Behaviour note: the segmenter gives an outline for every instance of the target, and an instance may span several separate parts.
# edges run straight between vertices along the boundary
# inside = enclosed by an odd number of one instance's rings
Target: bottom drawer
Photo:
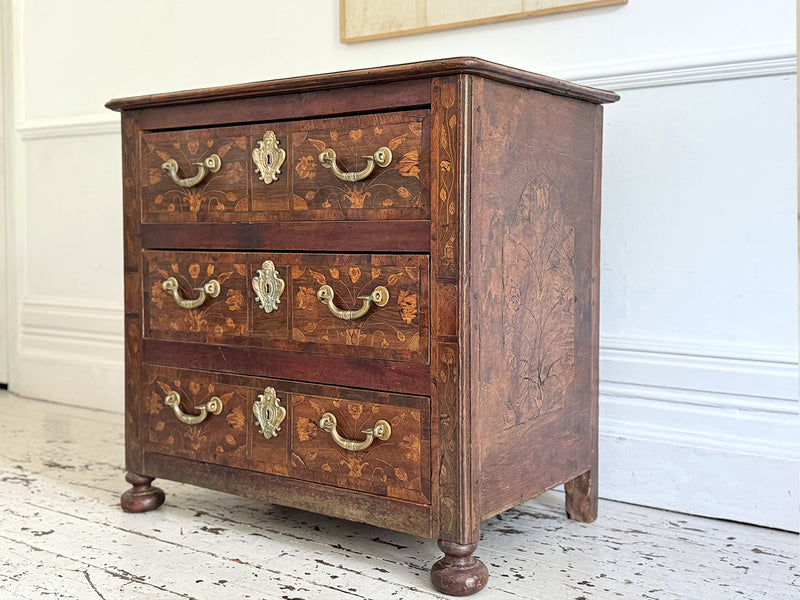
[[[425,504],[430,504],[430,405],[428,397],[421,397],[217,373],[148,366],[142,391],[143,443],[146,451],[273,474]]]

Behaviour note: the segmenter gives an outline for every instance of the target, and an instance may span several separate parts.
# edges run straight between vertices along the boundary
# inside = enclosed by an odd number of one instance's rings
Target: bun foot
[[[126,479],[133,487],[122,494],[121,499],[121,506],[124,511],[133,513],[146,512],[156,509],[164,503],[165,495],[162,489],[150,485],[154,478],[131,473],[127,473]]]
[[[460,544],[439,540],[437,545],[446,555],[434,564],[431,570],[431,580],[434,587],[439,591],[446,594],[456,596],[465,596],[473,594],[483,589],[489,578],[488,570],[484,563],[472,555],[478,544]]]

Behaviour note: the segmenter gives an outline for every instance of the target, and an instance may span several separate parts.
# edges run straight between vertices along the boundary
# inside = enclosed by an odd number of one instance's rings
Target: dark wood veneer
[[[394,499],[268,474],[190,460],[165,454],[147,453],[145,457],[145,469],[156,478],[165,478],[225,492],[354,521],[362,522],[406,533],[428,537],[435,535],[432,524],[430,506]]]
[[[324,91],[362,86],[367,81],[376,84],[401,81],[403,86],[413,86],[418,79],[426,80],[430,78],[464,74],[476,75],[508,84],[546,91],[553,94],[564,95],[595,103],[616,102],[620,97],[614,93],[579,85],[472,57],[453,58],[308,76],[304,76],[238,85],[141,96],[111,100],[105,104],[107,108],[120,111],[141,108],[151,108],[225,100],[234,100],[291,93]]]
[[[177,367],[190,366],[200,369],[322,383],[345,386],[351,386],[358,381],[358,387],[419,395],[430,394],[430,366],[425,364],[342,357],[229,346],[213,345],[145,339],[143,343],[143,360],[148,363]]]
[[[122,115],[126,369],[126,463],[132,488],[121,498],[124,510],[155,510],[164,494],[149,484],[158,476],[437,539],[445,556],[431,569],[432,584],[446,594],[467,595],[481,590],[489,574],[475,555],[482,521],[563,482],[569,518],[591,522],[597,515],[598,323],[602,105],[619,96],[473,58],[450,59],[116,100],[106,105]],[[362,281],[391,287],[394,301],[380,328],[362,328],[343,321],[320,331],[316,291],[329,275],[343,293],[355,290]],[[400,163],[384,178],[344,184],[309,174],[318,151],[344,141],[347,170],[361,169],[363,147],[385,139],[397,145]],[[160,179],[160,165],[173,148],[185,154],[185,167],[219,148],[230,154],[229,172],[182,196]],[[226,407],[203,440],[194,425],[162,419],[164,392],[181,389],[189,412],[215,393],[224,394]],[[267,123],[286,146],[289,161],[275,187],[259,187],[249,157]],[[345,438],[357,441],[380,414],[395,422],[398,437],[375,442],[374,453],[332,446],[319,422],[324,410],[341,416]],[[188,294],[220,271],[226,275],[225,294],[208,301],[206,312],[182,313],[160,290],[164,277],[175,276]],[[250,283],[261,261],[271,257],[291,272],[279,309],[267,313],[256,304]],[[289,404],[280,437],[264,437],[253,422],[252,405],[264,385],[276,388]],[[319,190],[341,188],[342,197],[324,203]],[[362,470],[379,458],[381,466],[362,479]],[[358,289],[345,307],[354,308],[362,291]],[[289,451],[294,447],[307,448],[306,459]],[[385,180],[388,190],[369,188]],[[153,321],[154,305],[164,312]]]
[[[236,250],[330,252],[337,252],[346,247],[354,252],[430,253],[430,222],[426,220],[413,221],[305,221],[252,223],[182,223],[142,224],[141,229],[142,247],[151,249],[222,250]]]

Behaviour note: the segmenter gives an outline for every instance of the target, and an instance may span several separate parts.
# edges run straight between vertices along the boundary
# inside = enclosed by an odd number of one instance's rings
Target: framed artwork
[[[508,20],[532,16],[621,4],[625,4],[628,0],[404,0],[340,0],[340,40],[345,43],[364,41]]]

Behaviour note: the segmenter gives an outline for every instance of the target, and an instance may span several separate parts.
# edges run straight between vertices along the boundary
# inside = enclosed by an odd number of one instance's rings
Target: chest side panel
[[[481,515],[492,515],[589,469],[593,449],[593,408],[597,396],[592,381],[596,356],[594,331],[598,324],[593,312],[593,278],[596,267],[594,239],[599,227],[594,208],[596,125],[600,109],[592,104],[483,80],[476,82],[473,142],[472,181],[471,327],[473,332],[472,361],[473,430],[480,445]]]

